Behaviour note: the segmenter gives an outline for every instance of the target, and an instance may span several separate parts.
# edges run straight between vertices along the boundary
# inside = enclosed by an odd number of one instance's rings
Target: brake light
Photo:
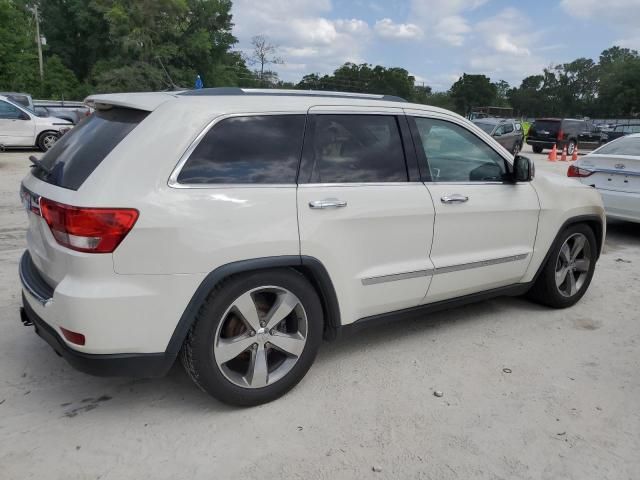
[[[585,169],[582,169],[574,165],[570,165],[568,169],[567,176],[570,177],[575,177],[579,178],[588,177],[593,174],[593,172]]]
[[[558,134],[557,139],[559,140],[563,140],[564,138],[564,133],[562,129],[561,128],[558,132]]]
[[[59,244],[76,251],[95,253],[112,253],[133,227],[140,213],[134,209],[112,208],[87,208],[70,206],[46,199],[41,197],[40,204],[42,216],[49,226],[53,236]]]

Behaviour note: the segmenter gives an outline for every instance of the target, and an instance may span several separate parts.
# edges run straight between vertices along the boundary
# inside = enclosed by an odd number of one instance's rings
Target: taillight
[[[79,345],[85,345],[85,337],[83,334],[68,330],[62,327],[60,327],[61,330],[65,338],[70,342]]]
[[[564,133],[562,129],[561,128],[558,132],[557,139],[559,140],[563,140],[564,138]]]
[[[40,207],[43,217],[49,226],[53,236],[59,244],[76,251],[95,253],[112,253],[131,230],[138,218],[139,212],[134,209],[110,208],[94,208],[74,207],[43,198],[40,198]]]
[[[568,177],[579,177],[577,178],[587,177],[593,174],[593,172],[585,169],[582,169],[574,165],[570,165],[567,173]]]

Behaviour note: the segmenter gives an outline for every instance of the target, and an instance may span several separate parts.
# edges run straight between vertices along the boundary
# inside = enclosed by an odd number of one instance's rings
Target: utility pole
[[[39,19],[38,6],[37,3],[34,7],[35,18],[36,28],[36,41],[38,49],[39,66],[39,70],[41,82],[44,80],[43,59],[42,50],[42,43],[40,34],[39,23]]]

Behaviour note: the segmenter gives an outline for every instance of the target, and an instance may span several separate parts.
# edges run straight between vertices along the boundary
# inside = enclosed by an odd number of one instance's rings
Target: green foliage
[[[252,76],[240,54],[230,49],[237,42],[232,33],[231,0],[37,0],[41,14],[41,34],[47,38],[47,45],[43,47],[45,80],[40,84],[35,39],[35,22],[25,0],[0,0],[0,90],[14,90],[28,92],[35,96],[71,99],[81,99],[90,92],[142,91],[192,87],[196,74],[200,74],[206,86],[239,85],[251,83]]]
[[[470,112],[473,107],[488,106],[495,102],[498,92],[496,85],[491,83],[490,79],[484,75],[474,75],[465,73],[460,79],[453,84],[450,90],[450,94],[457,111],[462,114],[466,114]]]

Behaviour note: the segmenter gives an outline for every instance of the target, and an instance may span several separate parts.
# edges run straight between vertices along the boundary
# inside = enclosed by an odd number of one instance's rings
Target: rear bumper
[[[562,148],[567,142],[563,140],[550,141],[548,140],[542,140],[527,138],[526,143],[531,146],[541,147],[548,149],[553,148],[553,144],[557,146],[557,148]]]
[[[74,368],[85,373],[100,376],[156,377],[165,375],[169,370],[175,361],[177,355],[165,353],[133,354],[88,354],[74,350],[67,345],[56,331],[35,313],[23,294],[23,306],[20,313],[23,323],[32,323],[35,328],[35,332],[43,339]]]

